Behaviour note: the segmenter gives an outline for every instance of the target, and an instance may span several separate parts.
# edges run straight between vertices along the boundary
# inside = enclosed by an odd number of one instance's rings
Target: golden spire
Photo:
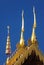
[[[22,9],[22,30],[24,33],[24,11]]]
[[[34,21],[32,33],[31,40],[33,44],[36,40],[35,30],[36,28],[36,19],[35,8],[33,6],[33,9]]]
[[[24,44],[24,40],[23,36],[24,30],[24,11],[22,9],[22,26],[21,33],[20,44],[22,47]]]
[[[11,27],[7,26],[8,30],[8,33],[6,45],[6,52],[4,53],[9,54],[11,54],[11,50],[10,41],[10,33],[9,32],[10,28]]]

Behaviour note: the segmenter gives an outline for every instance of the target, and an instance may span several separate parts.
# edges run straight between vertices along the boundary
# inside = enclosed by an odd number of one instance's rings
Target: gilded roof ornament
[[[9,29],[10,31],[10,26],[7,26],[8,32],[7,40],[6,45],[6,49],[5,53],[7,54],[11,54],[11,49],[10,41],[10,37],[9,33],[10,35]]]
[[[33,44],[36,40],[35,30],[36,28],[36,19],[35,8],[33,6],[33,9],[34,21],[32,33],[31,40]]]
[[[24,34],[23,36],[24,32],[24,11],[22,9],[22,26],[21,33],[20,44],[22,47],[24,44]]]

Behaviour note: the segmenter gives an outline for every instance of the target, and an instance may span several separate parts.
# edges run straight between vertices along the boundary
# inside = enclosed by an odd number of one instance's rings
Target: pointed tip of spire
[[[10,27],[8,24],[7,28],[9,29]]]
[[[7,29],[8,29],[8,33],[9,35],[10,26],[8,24]]]
[[[22,10],[22,17],[24,14],[24,10]]]
[[[34,21],[34,28],[36,28],[36,16],[35,11],[35,7],[33,5],[33,9]]]
[[[35,13],[35,7],[33,5],[33,13]]]
[[[9,24],[7,27],[8,31],[10,28]]]
[[[24,10],[22,10],[22,32],[24,32]]]

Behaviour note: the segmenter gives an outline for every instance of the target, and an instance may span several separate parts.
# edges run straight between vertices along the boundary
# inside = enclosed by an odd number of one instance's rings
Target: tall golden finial
[[[36,19],[35,8],[33,6],[33,11],[34,17],[34,21],[32,33],[31,40],[33,44],[36,40],[35,30],[36,28]]]
[[[33,7],[33,11],[34,19],[34,28],[36,28],[36,16],[35,11],[35,7]]]
[[[22,30],[24,33],[24,11],[22,9]]]
[[[22,47],[24,44],[24,40],[23,36],[24,30],[24,11],[22,9],[22,26],[21,33],[20,44]]]
[[[7,54],[11,54],[11,50],[10,39],[10,31],[9,33],[10,27],[8,26],[7,25],[8,33],[6,45],[6,49],[5,53]]]

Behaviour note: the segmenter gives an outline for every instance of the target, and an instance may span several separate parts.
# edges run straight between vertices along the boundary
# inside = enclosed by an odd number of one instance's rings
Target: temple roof
[[[39,56],[40,60],[42,60],[44,63],[44,55],[42,55],[42,54],[38,47],[34,44],[30,45],[32,46],[27,46],[23,48],[18,49],[20,50],[15,50],[17,51],[13,53],[9,58],[8,63],[5,64],[8,65],[13,65],[11,64],[19,65],[17,64],[21,65],[21,63],[23,63],[26,57],[27,60],[29,54],[30,56],[31,54],[32,53],[30,52],[35,51],[36,55]]]
[[[33,9],[34,18],[34,22],[33,26],[31,39],[28,40],[28,45],[25,45],[25,42],[23,37],[25,36],[23,36],[24,30],[24,18],[23,14],[24,16],[24,11],[22,11],[22,22],[21,35],[20,41],[17,45],[17,47],[15,51],[16,52],[13,52],[11,56],[7,58],[6,63],[6,65],[22,65],[24,63],[25,59],[29,58],[27,57],[31,55],[31,54],[33,50],[36,54],[36,56],[39,56],[40,61],[43,61],[44,63],[44,56],[39,49],[38,44],[38,42],[36,38],[35,31],[36,26],[36,22],[35,9]]]

